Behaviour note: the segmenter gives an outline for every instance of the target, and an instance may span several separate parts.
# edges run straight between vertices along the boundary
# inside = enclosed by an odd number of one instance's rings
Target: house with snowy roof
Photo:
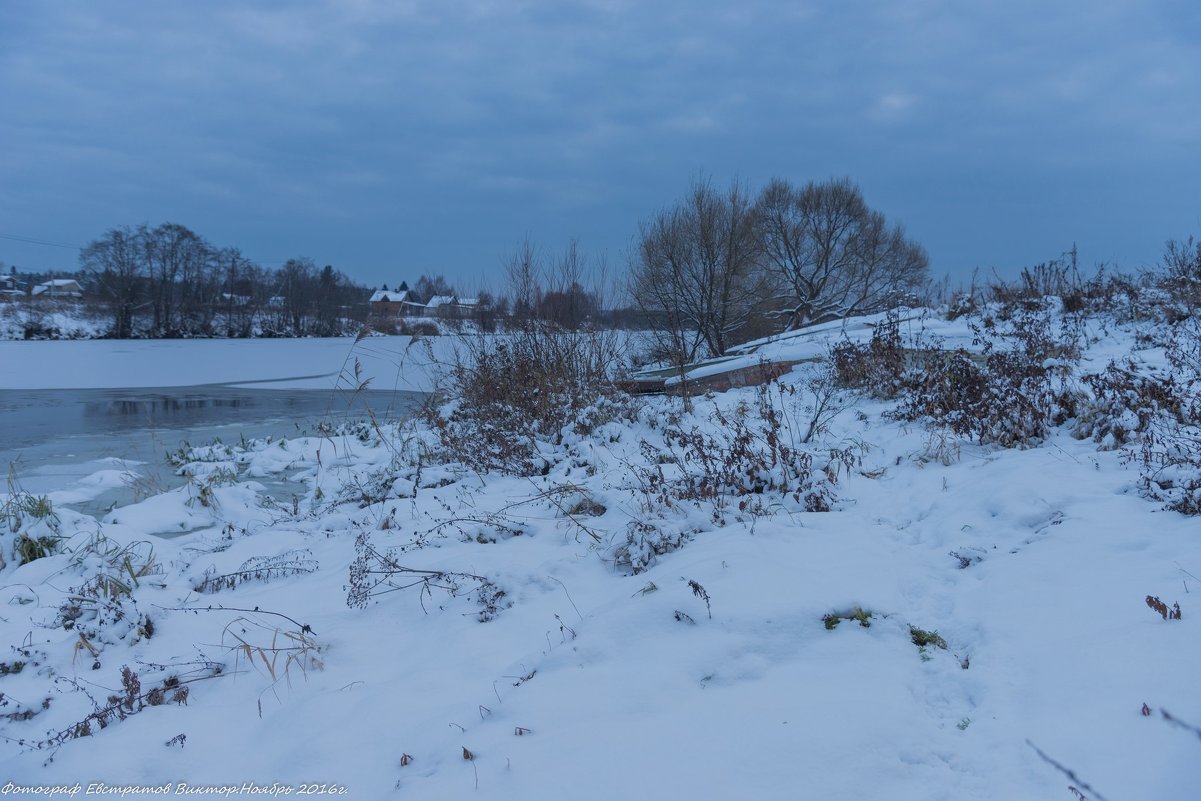
[[[409,290],[406,283],[402,282],[397,290],[388,290],[386,286],[373,292],[369,300],[369,308],[371,316],[382,321],[402,317],[422,316],[428,313],[426,306],[416,294]]]
[[[15,275],[0,275],[0,300],[13,300],[24,296],[24,293],[18,283]]]
[[[429,314],[436,316],[446,316],[451,308],[455,305],[456,301],[455,297],[451,295],[432,295],[425,305]]]
[[[43,299],[63,299],[70,298],[75,299],[83,296],[83,288],[75,279],[53,279],[35,286],[31,290],[32,296]]]
[[[409,299],[409,293],[408,289],[395,291],[384,289],[374,291],[369,300],[369,306],[371,314],[376,317],[383,318],[397,317],[404,313],[405,306]]]
[[[426,305],[429,315],[447,319],[468,319],[479,309],[480,303],[479,299],[475,297],[460,297],[456,295],[437,295],[432,297]]]

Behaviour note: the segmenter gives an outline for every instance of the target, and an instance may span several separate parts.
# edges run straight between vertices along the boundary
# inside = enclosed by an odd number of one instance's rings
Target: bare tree
[[[456,289],[441,275],[433,276],[425,274],[418,279],[413,288],[412,293],[423,303],[428,303],[434,296],[456,296]]]
[[[928,259],[923,247],[906,238],[902,225],[888,225],[882,213],[868,208],[858,187],[847,178],[797,187],[776,178],[761,193],[756,208],[765,266],[783,291],[777,296],[788,317],[788,330],[885,308],[922,284],[927,275]]]
[[[646,312],[661,322],[665,347],[682,365],[702,354],[718,356],[734,343],[756,313],[762,298],[764,285],[758,266],[760,251],[752,202],[744,189],[735,182],[722,194],[704,179],[696,181],[683,201],[641,224],[632,271],[631,291],[635,299]]]
[[[307,333],[316,304],[318,279],[315,263],[308,257],[288,259],[277,274],[277,278],[282,307],[284,325],[290,336],[302,336]]]
[[[593,260],[582,253],[577,240],[571,239],[561,255],[551,261],[547,268],[540,271],[547,285],[539,293],[537,304],[537,316],[562,328],[576,330],[597,322],[601,309],[605,278],[607,272],[604,258]]]
[[[133,334],[135,313],[140,301],[145,285],[142,257],[143,244],[140,232],[125,226],[111,229],[100,238],[88,244],[80,254],[80,265],[95,275],[103,296],[109,303],[113,317],[112,336],[116,338],[130,338]]]
[[[153,331],[156,336],[177,336],[185,326],[180,318],[181,291],[186,287],[194,287],[210,262],[211,247],[203,239],[186,227],[175,223],[164,223],[151,230],[143,226],[138,230],[145,250],[143,255],[152,283],[152,302],[154,317]]]
[[[221,290],[220,305],[223,310],[226,337],[251,337],[255,318],[263,304],[262,289],[263,281],[260,268],[244,256],[238,248],[230,247],[214,252],[214,259],[221,276]]]
[[[541,256],[531,241],[526,237],[504,263],[512,304],[511,310],[513,321],[518,324],[533,317],[541,296],[544,267]]]

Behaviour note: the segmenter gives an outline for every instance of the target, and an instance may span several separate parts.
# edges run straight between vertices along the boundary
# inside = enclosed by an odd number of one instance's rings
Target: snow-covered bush
[[[147,577],[162,573],[151,542],[139,541],[122,545],[98,532],[84,537],[78,537],[66,546],[70,553],[69,566],[86,580],[71,589],[60,605],[55,623],[66,630],[77,632],[80,636],[78,649],[114,643],[124,640],[131,641],[153,637],[154,625],[149,616],[140,611],[133,593]]]
[[[1113,450],[1129,444],[1147,431],[1157,415],[1167,415],[1178,422],[1182,422],[1183,406],[1179,388],[1172,376],[1164,378],[1140,374],[1136,364],[1129,360],[1124,364],[1110,363],[1104,372],[1082,376],[1082,380],[1092,393],[1090,398],[1082,400],[1072,434],[1079,439],[1090,438],[1099,445],[1099,450]]]
[[[743,402],[726,412],[717,407],[710,424],[670,424],[663,431],[664,450],[653,459],[647,446],[645,464],[637,469],[646,503],[651,511],[672,507],[682,503],[706,509],[714,523],[725,525],[728,514],[751,517],[766,513],[772,505],[788,502],[807,512],[828,512],[836,497],[835,486],[841,473],[856,463],[857,457],[849,450],[829,449],[823,460],[802,446],[804,435],[783,399],[789,395],[776,391],[776,382],[759,386],[753,406]]]
[[[498,336],[481,335],[467,340],[465,351],[459,355],[443,391],[449,403],[427,412],[427,422],[436,430],[446,459],[483,471],[492,470],[528,476],[545,470],[548,461],[540,455],[539,442],[560,445],[565,435],[587,433],[604,423],[630,415],[629,400],[612,385],[614,371],[621,359],[620,341],[613,332],[587,332],[562,330],[544,321],[530,320],[521,330]]]
[[[868,343],[841,342],[832,349],[831,359],[837,384],[843,387],[865,391],[876,397],[893,398],[901,390],[906,364],[905,349],[901,337],[898,316],[891,314],[875,328]]]
[[[627,524],[624,538],[614,551],[614,562],[616,566],[629,569],[635,575],[644,571],[653,564],[658,557],[682,547],[689,537],[689,533],[680,527],[634,520]]]
[[[1173,240],[1168,242],[1165,249],[1162,272],[1157,274],[1156,286],[1167,294],[1167,322],[1172,323],[1189,320],[1201,307],[1201,242],[1190,236],[1186,241]]]
[[[21,489],[15,480],[10,477],[8,492],[0,506],[0,543],[5,544],[0,555],[0,568],[4,567],[8,558],[14,559],[17,564],[25,564],[56,552],[61,539],[60,520],[47,496],[36,496]]]
[[[1201,515],[1201,424],[1184,424],[1168,421],[1157,421],[1142,442],[1137,455],[1143,466],[1141,480],[1143,494],[1152,499],[1164,502],[1165,508],[1188,515]],[[1194,407],[1192,419],[1196,420],[1199,409]]]
[[[1201,514],[1201,322],[1193,317],[1178,323],[1173,328],[1166,353],[1173,374],[1160,384],[1171,403],[1165,403],[1165,413],[1154,416],[1138,447],[1131,450],[1130,455],[1141,463],[1142,490],[1146,496],[1165,503],[1166,508],[1190,515]]]
[[[979,356],[963,349],[923,352],[921,362],[908,375],[900,406],[890,414],[906,421],[927,420],[958,435],[974,438],[981,444],[995,444],[1004,447],[1028,447],[1042,442],[1053,427],[1061,424],[1075,415],[1076,393],[1068,382],[1072,363],[1078,356],[1075,331],[1062,327],[1056,329],[1053,311],[1046,303],[1040,309],[1013,309],[1008,320],[986,315],[972,325],[978,343],[984,346]]]

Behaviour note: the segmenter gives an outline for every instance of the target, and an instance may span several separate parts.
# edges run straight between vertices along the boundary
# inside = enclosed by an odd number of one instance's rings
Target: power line
[[[0,233],[0,239],[3,239],[32,244],[56,247],[65,249],[82,250],[82,246],[48,241],[40,239],[4,234]]]

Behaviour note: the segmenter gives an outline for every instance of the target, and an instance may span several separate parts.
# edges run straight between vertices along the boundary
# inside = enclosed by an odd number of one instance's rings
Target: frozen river
[[[165,464],[164,455],[186,443],[237,442],[244,437],[293,437],[313,433],[322,420],[335,424],[365,417],[369,407],[380,420],[395,419],[412,411],[432,385],[431,348],[414,349],[406,338],[371,338],[358,343],[345,339],[223,341],[217,340],[122,342],[0,342],[0,468],[25,490],[91,514],[129,501],[148,488],[169,488],[180,481]]]
[[[262,429],[279,436],[283,429],[305,429],[323,418],[338,419],[365,415],[368,408],[383,416],[408,410],[419,393],[382,391],[280,390],[209,386],[176,388],[41,390],[0,390],[0,454],[7,462],[29,449],[52,445],[54,451],[72,451],[76,443],[89,436],[103,441],[110,450],[121,451],[124,444],[144,434],[157,435],[165,446],[178,447],[178,440],[235,432],[251,437]],[[132,455],[113,452],[113,456]]]

